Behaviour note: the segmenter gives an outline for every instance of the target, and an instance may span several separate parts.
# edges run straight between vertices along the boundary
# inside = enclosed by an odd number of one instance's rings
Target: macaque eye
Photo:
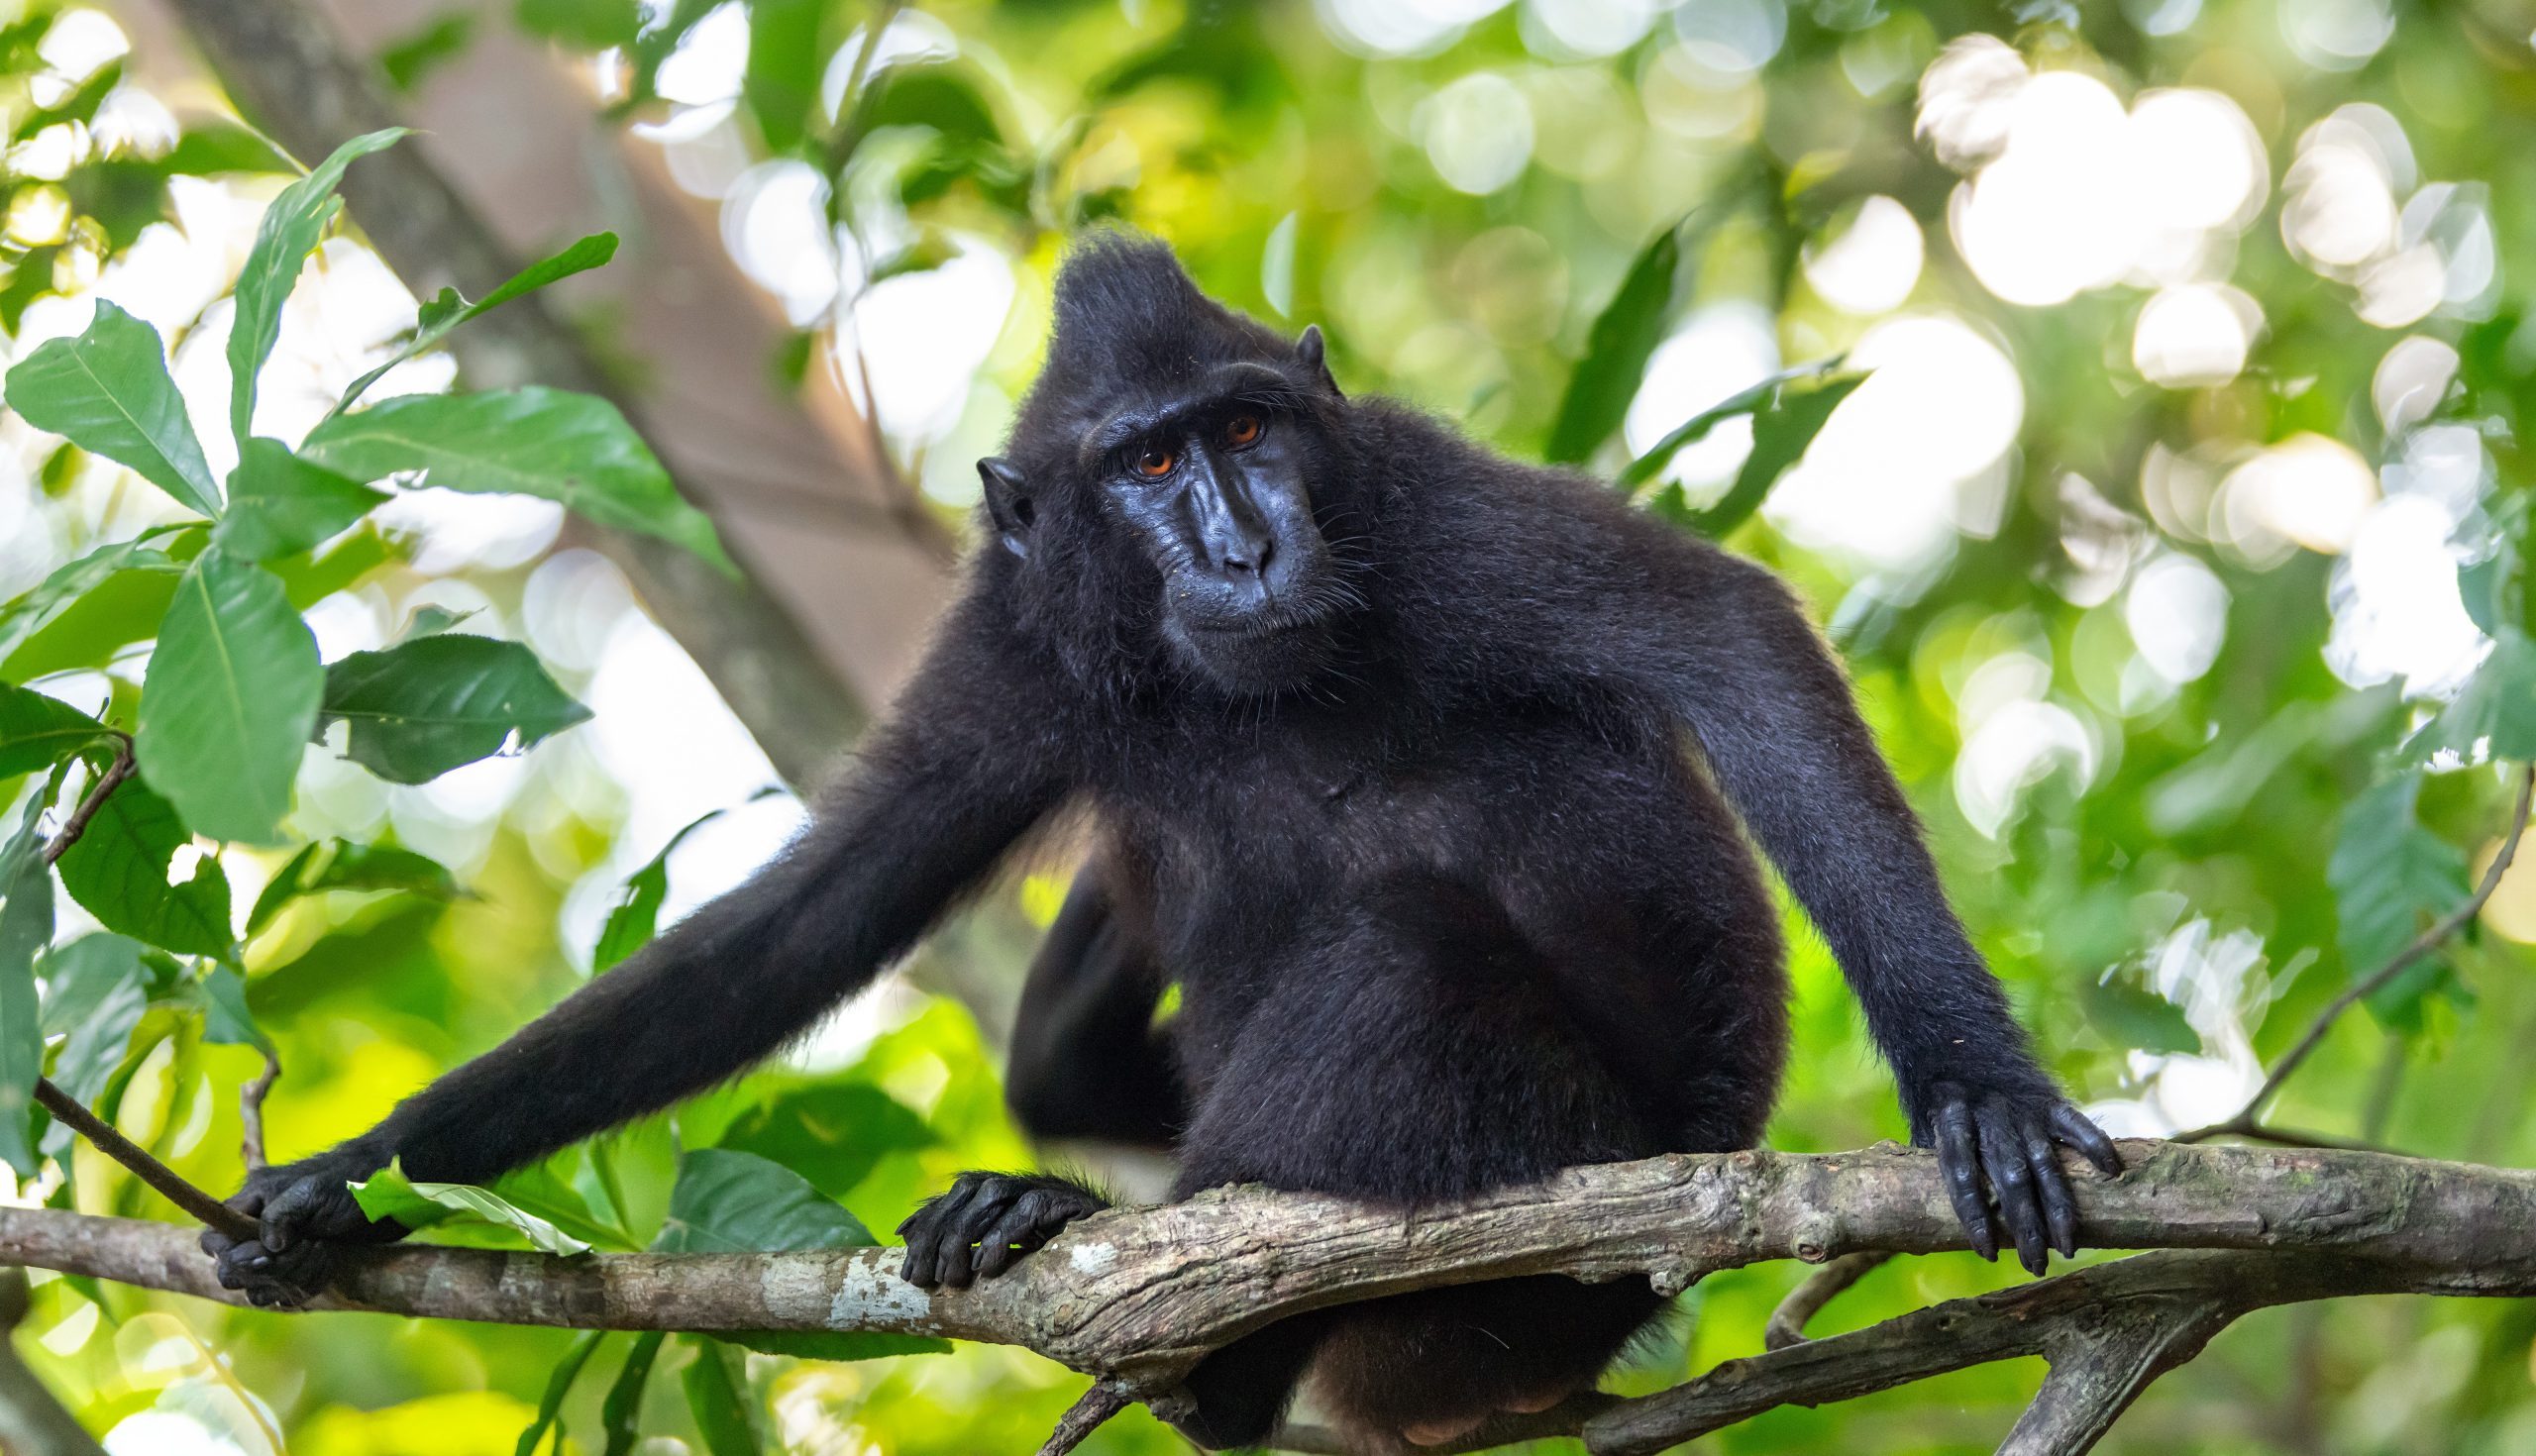
[[[1264,433],[1264,425],[1256,415],[1244,414],[1233,417],[1225,427],[1224,437],[1227,443],[1236,448],[1249,446],[1257,442]]]
[[[1135,468],[1140,474],[1156,478],[1169,474],[1177,463],[1176,453],[1166,447],[1148,446],[1135,459]]]

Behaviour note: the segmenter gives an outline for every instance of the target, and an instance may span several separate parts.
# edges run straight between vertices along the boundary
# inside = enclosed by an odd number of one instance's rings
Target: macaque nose
[[[1251,577],[1264,579],[1275,551],[1273,538],[1262,537],[1251,541],[1238,541],[1229,546],[1220,556],[1220,566],[1225,574],[1232,577]]]

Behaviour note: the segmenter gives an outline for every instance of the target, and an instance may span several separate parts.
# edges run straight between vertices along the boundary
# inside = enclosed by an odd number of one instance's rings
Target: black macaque
[[[2113,1145],[2060,1095],[1949,906],[1915,821],[1816,631],[1766,571],[1645,517],[1595,480],[1507,462],[1408,407],[1341,395],[1313,329],[1294,342],[1202,296],[1163,245],[1110,234],[1080,244],[1061,272],[1051,353],[1000,458],[983,462],[986,543],[925,663],[803,837],[770,868],[348,1144],[253,1175],[233,1205],[262,1219],[259,1240],[204,1239],[225,1284],[268,1304],[305,1299],[341,1245],[402,1233],[367,1222],[344,1188],[398,1156],[415,1178],[475,1183],[713,1085],[774,1052],[899,955],[1035,825],[1071,803],[1089,806],[1102,838],[1031,979],[1011,1064],[1013,1106],[1035,1132],[1173,1145],[1181,1194],[1241,1181],[1407,1205],[1455,1198],[1579,1163],[1752,1146],[1761,1137],[1788,1047],[1778,921],[1745,835],[1767,852],[1846,967],[1920,1142],[1934,1146],[1974,1248],[1992,1256],[2003,1234],[2029,1270],[2077,1242],[2060,1143],[2117,1172]],[[1191,1378],[1187,1434],[1216,1448],[1267,1436],[1302,1384],[1368,1452],[1439,1443],[1589,1387],[1662,1303],[1646,1284],[1540,1277],[1393,1297],[1284,1320],[1209,1358]],[[907,1279],[955,1288],[1003,1270],[1102,1199],[1062,1178],[968,1174],[905,1223]],[[1182,988],[1182,1011],[1157,1033],[1151,1012],[1166,980]]]

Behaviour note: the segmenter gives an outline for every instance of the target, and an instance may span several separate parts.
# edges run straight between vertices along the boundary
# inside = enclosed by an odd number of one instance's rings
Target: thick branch
[[[1754,1153],[1675,1157],[1569,1171],[1548,1182],[1408,1216],[1321,1196],[1225,1190],[1165,1207],[1115,1210],[1084,1221],[1007,1274],[970,1290],[929,1295],[898,1280],[896,1251],[562,1257],[413,1246],[363,1254],[326,1305],[474,1320],[595,1328],[712,1330],[860,1330],[937,1335],[1024,1346],[1084,1371],[1153,1389],[1175,1382],[1201,1355],[1277,1318],[1314,1307],[1445,1284],[1552,1272],[1597,1280],[1643,1273],[1672,1291],[1711,1271],[1786,1256],[1820,1262],[1862,1249],[1921,1254],[1965,1247],[1930,1155],[1889,1146],[1831,1157]],[[2132,1143],[2123,1179],[2075,1181],[2085,1236],[2092,1246],[2304,1251],[2391,1267],[2402,1289],[2454,1295],[2536,1293],[2536,1174],[2371,1154]],[[227,1300],[186,1228],[39,1209],[0,1209],[0,1259]],[[1826,1339],[1784,1352],[1796,1358],[1837,1343]]]

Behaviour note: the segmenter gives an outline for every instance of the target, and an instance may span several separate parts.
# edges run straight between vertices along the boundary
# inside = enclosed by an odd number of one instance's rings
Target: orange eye
[[[1150,477],[1159,477],[1170,473],[1177,462],[1175,453],[1163,447],[1148,447],[1136,458],[1135,467],[1140,473]]]
[[[1231,418],[1225,429],[1225,440],[1233,447],[1245,447],[1256,442],[1264,432],[1264,427],[1256,416],[1245,414]]]

